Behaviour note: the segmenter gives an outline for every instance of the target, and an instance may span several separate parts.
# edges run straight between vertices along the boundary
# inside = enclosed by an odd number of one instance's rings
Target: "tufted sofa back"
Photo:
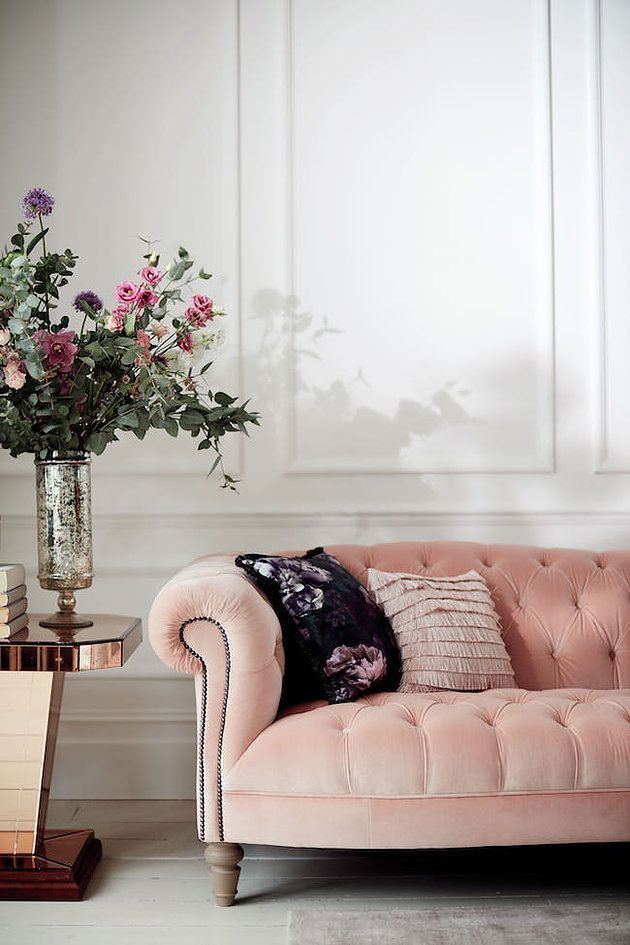
[[[594,552],[505,545],[486,545],[464,542],[387,543],[370,546],[346,545],[326,547],[365,585],[369,566],[386,571],[443,576],[454,575],[473,569],[485,577],[501,620],[505,642],[511,657],[518,686],[530,690],[575,687],[598,689],[630,688],[630,551]]]

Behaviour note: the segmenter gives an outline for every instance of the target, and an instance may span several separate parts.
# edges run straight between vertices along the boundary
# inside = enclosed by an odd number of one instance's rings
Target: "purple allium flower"
[[[83,314],[85,310],[82,303],[89,305],[94,312],[100,312],[103,306],[102,301],[96,293],[91,290],[87,290],[79,293],[74,299],[73,306],[77,312]]]
[[[34,219],[39,215],[46,216],[51,213],[54,205],[54,198],[42,188],[33,188],[25,194],[22,203],[24,214],[27,219]]]

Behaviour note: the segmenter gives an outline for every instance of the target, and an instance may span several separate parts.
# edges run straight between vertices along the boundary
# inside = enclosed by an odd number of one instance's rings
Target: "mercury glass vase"
[[[51,459],[36,461],[37,536],[38,554],[38,578],[42,588],[58,591],[58,612],[40,621],[41,625],[71,632],[92,625],[92,621],[75,613],[76,602],[73,591],[91,586],[93,576],[90,456],[82,452],[53,454]]]

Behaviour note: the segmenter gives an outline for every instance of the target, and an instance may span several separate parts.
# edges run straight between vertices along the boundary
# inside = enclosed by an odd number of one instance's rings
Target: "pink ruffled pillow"
[[[488,588],[481,576],[474,571],[451,577],[435,577],[385,572],[368,569],[368,590],[390,620],[402,657],[402,675],[398,692],[417,692],[439,690],[474,691],[516,686],[511,661],[503,641],[498,617]]]

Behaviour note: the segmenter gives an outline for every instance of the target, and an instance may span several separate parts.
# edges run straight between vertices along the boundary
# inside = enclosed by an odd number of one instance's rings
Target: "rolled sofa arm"
[[[167,665],[179,672],[195,674],[197,702],[197,805],[199,838],[207,842],[225,840],[222,803],[222,780],[252,742],[275,719],[281,694],[284,660],[280,625],[273,609],[243,571],[235,566],[232,557],[211,556],[195,561],[179,572],[163,587],[154,601],[149,617],[149,636],[153,649]]]

